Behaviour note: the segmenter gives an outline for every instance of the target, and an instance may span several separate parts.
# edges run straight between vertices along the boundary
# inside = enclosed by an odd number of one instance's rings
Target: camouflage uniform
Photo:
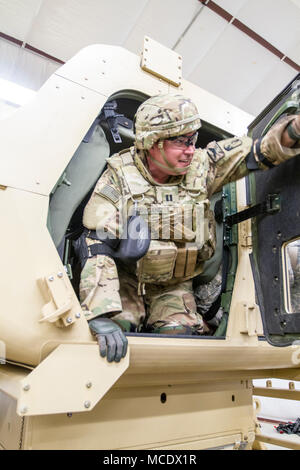
[[[243,177],[249,173],[246,160],[250,153],[258,169],[268,169],[268,161],[275,165],[296,154],[290,149],[282,148],[278,138],[291,119],[287,120],[276,128],[271,139],[264,138],[259,148],[249,137],[227,139],[209,144],[206,149],[195,150],[192,162],[185,175],[171,176],[166,184],[157,184],[148,170],[147,161],[148,150],[157,142],[168,167],[161,142],[168,138],[194,132],[201,126],[197,109],[189,99],[179,96],[162,95],[149,99],[138,108],[136,119],[136,145],[111,157],[108,161],[108,168],[98,181],[84,212],[83,222],[86,228],[118,238],[126,237],[126,220],[137,204],[140,213],[151,223],[151,243],[147,254],[135,264],[125,266],[107,256],[99,255],[89,258],[83,268],[80,294],[82,305],[88,320],[100,315],[111,317],[126,331],[139,331],[144,328],[148,331],[164,333],[192,333],[201,334],[206,330],[201,314],[214,300],[220,291],[221,273],[206,287],[201,286],[197,293],[200,314],[197,310],[191,279],[202,272],[204,262],[214,254],[216,242],[214,217],[209,207],[209,198],[225,184]],[[260,157],[261,151],[265,157],[265,162]],[[88,240],[88,244],[96,241]]]

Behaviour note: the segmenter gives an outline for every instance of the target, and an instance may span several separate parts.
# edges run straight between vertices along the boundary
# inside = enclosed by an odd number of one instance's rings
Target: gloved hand
[[[294,120],[291,121],[284,132],[283,132],[281,140],[281,144],[287,147],[295,146],[294,145],[296,141],[297,143],[300,139],[300,115],[296,115]]]
[[[260,152],[275,166],[300,154],[300,146],[291,148],[291,147],[296,141],[291,139],[288,133],[287,128],[293,120],[292,125],[294,132],[298,132],[299,116],[289,115],[281,118],[274,124],[263,138],[260,144]]]
[[[108,362],[120,362],[121,358],[125,357],[127,351],[128,341],[121,329],[118,325],[108,318],[96,317],[88,322],[90,328],[92,332],[96,337],[99,345],[100,353],[100,357],[107,357]]]

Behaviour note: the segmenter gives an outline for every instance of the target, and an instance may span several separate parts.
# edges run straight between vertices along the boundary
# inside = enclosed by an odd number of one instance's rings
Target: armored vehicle
[[[204,283],[213,278],[223,261],[222,293],[219,301],[223,311],[222,319],[213,336],[168,337],[147,333],[128,333],[129,353],[118,363],[109,363],[99,355],[99,348],[91,334],[78,299],[79,271],[73,244],[82,231],[82,211],[110,155],[133,144],[134,138],[132,123],[137,108],[147,97],[162,93],[179,93],[191,97],[199,109],[203,125],[199,132],[197,146],[204,147],[211,141],[244,134],[252,118],[246,113],[181,78],[182,57],[146,36],[141,58],[117,46],[95,45],[85,48],[57,71],[38,92],[34,99],[0,123],[0,186],[1,228],[0,337],[1,341],[0,390],[0,446],[4,449],[168,449],[262,448],[264,437],[260,434],[253,407],[253,379],[271,377],[300,380],[300,312],[297,306],[297,241],[300,236],[299,190],[300,186],[300,160],[295,158],[269,171],[252,173],[249,177],[226,186],[212,200],[216,212],[218,247],[213,258],[207,263],[198,283]],[[263,135],[282,113],[295,112],[299,104],[298,88],[291,83],[247,129],[254,138]]]

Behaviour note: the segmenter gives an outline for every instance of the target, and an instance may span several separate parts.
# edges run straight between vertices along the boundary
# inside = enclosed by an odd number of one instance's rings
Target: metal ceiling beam
[[[22,41],[14,37],[8,35],[4,33],[0,32],[0,38],[19,46],[22,48],[27,49],[43,57],[58,63],[60,64],[64,64],[65,62],[55,57],[48,54],[43,51],[36,48],[27,43],[25,43]]]
[[[228,22],[237,28],[244,33],[253,40],[255,41],[279,58],[282,61],[286,63],[293,68],[298,72],[300,72],[300,66],[280,51],[269,42],[259,35],[254,31],[236,18],[224,9],[211,0],[199,0],[200,3],[209,8]]]

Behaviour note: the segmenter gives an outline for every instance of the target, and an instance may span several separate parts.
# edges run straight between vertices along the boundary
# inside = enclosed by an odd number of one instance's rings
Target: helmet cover
[[[180,95],[165,94],[161,95],[153,96],[140,105],[136,113],[135,129],[136,145],[137,149],[149,150],[157,141],[194,132],[202,126],[196,105],[190,99]]]

